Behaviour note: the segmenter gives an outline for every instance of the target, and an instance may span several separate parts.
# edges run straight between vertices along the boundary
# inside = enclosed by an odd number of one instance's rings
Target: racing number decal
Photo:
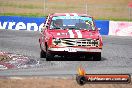
[[[82,34],[80,30],[75,30],[76,34],[77,32],[78,38],[82,38]]]
[[[82,34],[80,30],[75,30],[75,31],[77,34],[78,38],[82,38]],[[70,38],[75,38],[74,35],[73,30],[69,30],[68,32],[70,36]]]
[[[69,30],[68,32],[70,36],[70,38],[74,38],[74,34],[72,30]]]

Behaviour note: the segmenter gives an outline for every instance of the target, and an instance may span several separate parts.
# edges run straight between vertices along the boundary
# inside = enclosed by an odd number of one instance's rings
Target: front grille
[[[72,46],[70,47],[75,46],[87,46],[98,47],[99,43],[99,40],[87,39],[61,39],[61,45],[66,46],[70,46],[68,47]]]

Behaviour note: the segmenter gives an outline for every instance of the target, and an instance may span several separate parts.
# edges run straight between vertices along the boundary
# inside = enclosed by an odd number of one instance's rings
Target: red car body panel
[[[43,28],[40,35],[39,41],[41,49],[45,52],[48,52],[46,51],[53,53],[60,54],[60,52],[61,52],[65,53],[63,52],[75,53],[79,52],[84,53],[82,52],[92,53],[101,52],[103,44],[101,35],[100,35],[99,31],[96,27],[94,23],[94,19],[93,21],[93,24],[95,28],[95,30],[84,30],[86,29],[78,30],[74,29],[70,30],[68,28],[63,30],[64,29],[50,29],[50,28],[49,24],[50,26],[53,17],[60,16],[67,16],[65,15],[73,16],[77,15],[79,16],[83,16],[90,17],[85,14],[69,13],[54,13],[56,14],[52,14],[48,16],[44,27]],[[55,45],[55,41],[56,43],[57,41],[62,43],[57,44],[57,42]],[[91,18],[93,19],[92,16]],[[70,50],[71,48],[71,52]]]

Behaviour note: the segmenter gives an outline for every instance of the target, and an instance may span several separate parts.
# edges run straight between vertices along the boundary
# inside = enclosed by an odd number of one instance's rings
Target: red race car
[[[77,55],[81,55],[85,56],[86,60],[89,56],[91,57],[96,61],[100,61],[101,59],[101,54],[103,42],[102,44],[102,38],[99,32],[99,30],[100,29],[96,28],[94,21],[92,17],[85,14],[69,13],[54,13],[56,14],[51,14],[46,18],[46,22],[42,28],[39,40],[41,50],[40,55],[41,58],[46,58],[46,60],[53,60],[53,59],[55,55],[62,56],[66,56],[73,55],[73,56]]]

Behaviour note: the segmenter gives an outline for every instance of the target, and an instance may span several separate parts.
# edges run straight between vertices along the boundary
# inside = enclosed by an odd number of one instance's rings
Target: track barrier
[[[14,16],[0,16],[0,29],[16,30],[20,30],[35,31],[40,31],[42,27],[45,22],[46,18],[44,17],[30,17]],[[99,28],[100,28],[100,34],[103,35],[109,35],[124,36],[132,36],[132,22],[118,21],[101,20],[95,20],[96,27]]]

